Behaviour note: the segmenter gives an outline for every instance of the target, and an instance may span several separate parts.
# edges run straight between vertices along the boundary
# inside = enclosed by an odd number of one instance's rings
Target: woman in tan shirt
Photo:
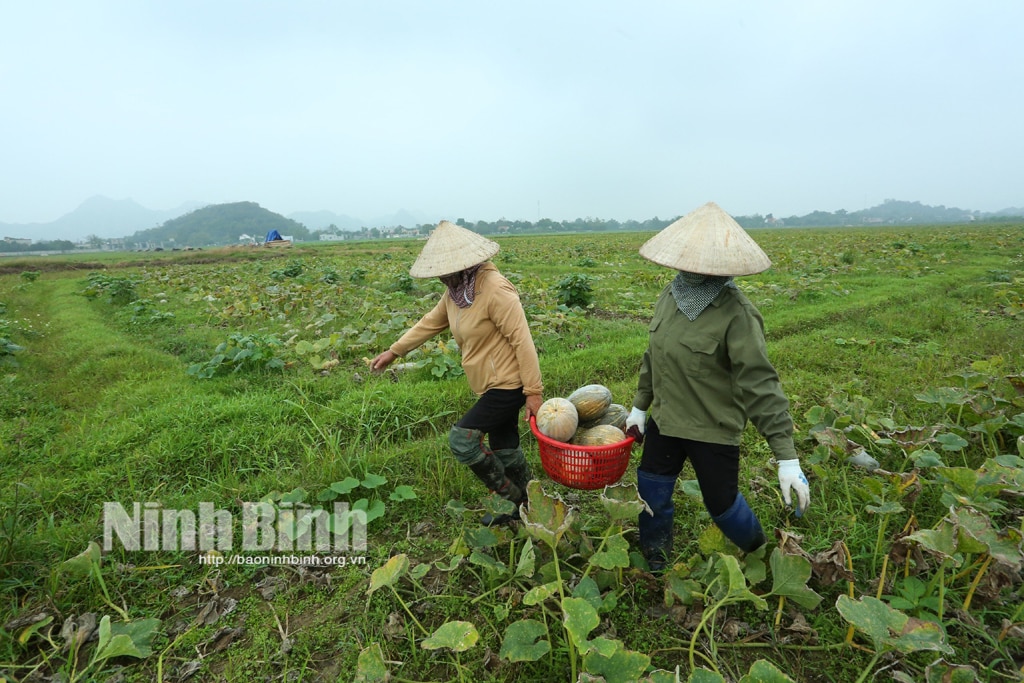
[[[470,387],[479,397],[478,401],[449,431],[449,445],[456,459],[467,466],[488,488],[516,505],[517,511],[511,515],[485,516],[484,523],[489,525],[505,523],[518,517],[518,506],[526,500],[526,485],[532,476],[521,448],[517,421],[520,408],[525,405],[525,420],[536,413],[543,401],[539,361],[522,305],[515,287],[489,261],[499,250],[498,244],[477,234],[443,220],[433,232],[409,272],[416,278],[438,277],[447,287],[440,301],[394,344],[371,361],[371,370],[378,372],[440,332],[449,329],[461,349],[463,367]]]

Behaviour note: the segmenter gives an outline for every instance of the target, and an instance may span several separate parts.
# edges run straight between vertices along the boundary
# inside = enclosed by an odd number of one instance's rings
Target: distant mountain
[[[143,207],[131,199],[116,200],[101,196],[94,196],[85,201],[73,211],[49,223],[8,224],[0,222],[0,233],[5,236],[30,238],[35,241],[50,240],[61,240],[80,241],[92,235],[104,238],[115,238],[164,223],[203,205],[197,202],[191,202],[169,210],[153,210]]]
[[[989,220],[998,220],[1010,217],[1024,217],[1024,210],[1011,208],[992,213],[968,210],[952,207],[924,205],[917,201],[886,199],[882,204],[869,208],[851,212],[841,209],[834,212],[816,211],[802,216],[776,217],[771,214],[736,217],[737,223],[746,228],[771,226],[786,227],[804,226],[812,227],[878,225],[911,225],[961,223]]]
[[[253,202],[238,202],[207,206],[166,222],[161,226],[137,232],[125,239],[126,244],[198,247],[216,245],[237,244],[240,237],[247,235],[262,240],[270,230],[276,230],[283,235],[288,235],[300,240],[309,239],[311,234],[306,227],[295,221],[261,207]]]
[[[1013,207],[1005,209],[989,214],[985,214],[995,217],[1020,217],[1024,216],[1024,207]]]

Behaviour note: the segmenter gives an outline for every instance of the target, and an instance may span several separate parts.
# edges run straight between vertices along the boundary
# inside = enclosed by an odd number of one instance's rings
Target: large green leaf
[[[467,545],[471,548],[478,549],[492,547],[498,544],[498,537],[491,528],[483,526],[472,528],[467,528],[463,534]]]
[[[393,501],[399,502],[407,500],[416,499],[417,495],[412,487],[408,485],[399,485],[389,495],[389,499]]]
[[[764,599],[750,591],[738,559],[734,556],[721,553],[715,565],[725,593],[719,595],[720,599],[742,600],[751,602],[759,609],[767,609],[768,605]]]
[[[532,537],[545,543],[554,550],[563,535],[570,527],[573,520],[573,512],[558,496],[550,496],[544,493],[539,480],[531,480],[527,486],[529,502],[528,508],[522,518],[525,529]]]
[[[421,647],[425,649],[435,649],[446,648],[458,652],[467,650],[475,645],[479,639],[479,634],[473,623],[462,621],[451,621],[443,624],[429,637],[422,641]]]
[[[837,609],[846,621],[871,638],[876,652],[895,650],[906,653],[922,650],[932,650],[952,654],[953,650],[945,641],[945,637],[940,625],[934,622],[911,618],[874,597],[867,596],[858,601],[841,594],[836,603]]]
[[[93,564],[99,566],[102,556],[100,546],[94,541],[90,541],[86,549],[76,556],[65,561],[61,565],[62,568],[71,573],[81,576],[88,576],[91,572]]]
[[[594,579],[588,576],[580,580],[572,593],[572,597],[586,599],[596,610],[600,610],[603,604],[600,588]]]
[[[532,539],[527,539],[520,553],[515,572],[515,578],[528,578],[533,576],[536,570],[536,552],[533,546]]]
[[[140,659],[147,657],[152,653],[151,642],[161,621],[155,618],[145,619],[134,622],[112,625],[109,616],[102,616],[98,630],[98,641],[96,651],[93,657],[96,662],[116,657],[128,656]]]
[[[928,403],[937,404],[944,407],[951,405],[960,405],[966,403],[969,399],[969,395],[966,390],[947,387],[933,388],[921,393],[915,394],[915,398],[920,401]]]
[[[970,443],[955,433],[948,432],[937,435],[934,439],[941,445],[941,449],[947,451],[960,451],[968,446]]]
[[[510,624],[506,629],[498,657],[511,662],[530,661],[537,661],[551,650],[550,642],[544,637],[547,632],[543,623],[532,619],[525,619]]]
[[[806,585],[812,573],[812,567],[809,560],[800,556],[783,554],[779,548],[774,548],[769,560],[773,577],[773,583],[772,594],[784,596],[806,609],[815,609],[821,601],[822,597]]]
[[[710,670],[702,668],[697,668],[692,671],[687,683],[726,683],[725,678],[719,674]]]
[[[958,531],[956,527],[947,520],[942,520],[937,528],[921,530],[908,535],[907,538],[918,543],[928,551],[944,559],[951,559],[957,567],[961,563],[955,556],[957,551]]]
[[[900,616],[904,622],[908,618],[879,600],[869,597],[856,601],[845,595],[840,595],[836,604],[837,609],[844,619],[869,637],[872,641],[876,652],[882,652],[893,626],[897,624],[901,627]]]
[[[523,597],[523,603],[529,606],[537,605],[542,603],[553,596],[558,595],[559,581],[553,581],[548,583],[537,586],[529,590]]]
[[[668,603],[672,597],[677,598],[683,605],[690,605],[702,598],[704,590],[701,583],[691,578],[682,576],[675,572],[668,572],[666,575],[666,583],[665,598]]]
[[[350,476],[340,481],[332,483],[329,488],[335,492],[342,495],[346,495],[359,486],[360,483],[358,479]]]
[[[710,556],[724,552],[727,548],[728,543],[726,538],[718,526],[714,524],[710,524],[698,537],[698,545],[702,554],[706,556]]]
[[[998,533],[992,526],[990,518],[967,508],[956,511],[952,516],[958,524],[960,529],[960,549],[966,552],[964,541],[965,534],[983,546],[995,560],[1016,570],[1020,568],[1022,560],[1021,541],[1021,533],[1016,529],[1010,528],[1003,534]]]
[[[964,665],[950,664],[941,658],[927,666],[925,672],[925,679],[926,683],[975,683],[978,679],[977,672],[972,666]]]
[[[612,521],[635,521],[640,513],[645,511],[650,514],[650,509],[639,495],[636,483],[618,483],[605,487],[599,498],[601,504]]]
[[[500,575],[504,575],[508,573],[508,567],[502,562],[485,553],[475,550],[468,557],[470,563],[483,567]]]
[[[611,570],[617,568],[624,568],[629,567],[629,544],[624,537],[618,534],[614,534],[608,538],[605,544],[605,549],[596,553],[589,558],[589,562],[603,569]]]
[[[361,511],[366,515],[366,524],[383,516],[385,511],[385,504],[380,500],[375,499],[372,503],[366,498],[361,498],[352,504],[352,511]]]
[[[627,650],[615,641],[618,646],[609,654],[602,653],[600,649],[596,647],[583,658],[584,668],[588,673],[601,675],[607,683],[632,683],[638,680],[644,673],[650,664],[650,657],[643,653]]]
[[[360,651],[357,661],[357,670],[353,683],[385,683],[390,680],[390,674],[387,668],[382,649],[379,643],[374,643]]]
[[[867,505],[865,508],[869,513],[886,515],[899,513],[905,511],[905,508],[897,502],[893,501],[885,501],[878,505]]]
[[[764,545],[754,551],[745,555],[743,559],[743,571],[747,581],[751,585],[755,585],[765,580],[767,576],[767,567],[764,556],[768,545]]]
[[[408,571],[410,565],[408,556],[403,553],[392,557],[382,566],[373,571],[369,587],[367,593],[371,594],[381,587],[394,585],[402,575]]]
[[[740,679],[740,683],[794,683],[792,678],[786,675],[773,664],[766,660],[757,660],[751,666],[748,673]]]
[[[388,482],[385,477],[370,473],[359,483],[363,488],[370,489],[374,489]]]
[[[900,652],[907,653],[924,650],[937,651],[947,654],[954,654],[953,648],[946,643],[945,634],[941,625],[933,621],[910,617],[903,625],[898,637],[889,640],[893,647]]]
[[[594,606],[586,599],[569,597],[562,600],[563,623],[574,644],[582,652],[589,651],[588,640],[588,634],[600,624],[600,618]]]

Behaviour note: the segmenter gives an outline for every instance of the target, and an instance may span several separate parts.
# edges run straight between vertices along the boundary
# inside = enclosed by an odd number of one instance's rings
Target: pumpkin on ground
[[[556,397],[547,400],[542,404],[536,415],[536,422],[538,431],[546,436],[559,442],[568,443],[576,431],[579,420],[576,407],[568,399]]]
[[[625,440],[626,436],[622,430],[612,425],[598,425],[587,429],[579,430],[573,438],[573,444],[583,446],[603,446],[617,444]]]
[[[586,422],[600,417],[608,409],[612,402],[612,395],[610,389],[600,384],[591,384],[579,388],[568,396],[568,400],[575,406],[580,422]]]
[[[623,430],[625,429],[625,424],[630,411],[620,404],[612,403],[602,415],[595,419],[588,421],[582,425],[585,428],[601,425],[611,425]]]

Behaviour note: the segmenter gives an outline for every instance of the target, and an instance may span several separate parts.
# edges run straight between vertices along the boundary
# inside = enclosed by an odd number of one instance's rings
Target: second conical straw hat
[[[497,254],[500,248],[498,244],[478,234],[447,221],[442,221],[431,233],[421,252],[410,269],[410,275],[417,278],[437,277],[458,272],[482,263]]]
[[[707,275],[730,276],[749,275],[762,272],[770,267],[771,261],[765,253],[732,217],[713,202],[709,202],[669,225],[641,246],[639,253],[645,258],[657,264],[678,270]]]

